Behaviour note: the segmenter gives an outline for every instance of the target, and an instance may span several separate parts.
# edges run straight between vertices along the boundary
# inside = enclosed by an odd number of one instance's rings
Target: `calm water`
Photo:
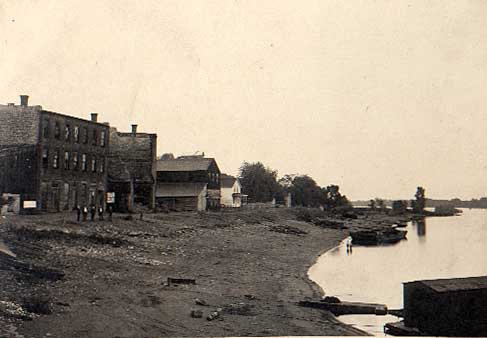
[[[338,247],[324,254],[309,271],[309,276],[324,289],[327,295],[334,295],[343,300],[382,303],[393,309],[402,308],[402,282],[413,280],[487,275],[487,210],[464,209],[462,216],[439,218],[427,218],[423,224],[410,222],[405,230],[408,230],[407,240],[389,246],[371,247],[354,246],[352,254],[347,254],[345,241]],[[383,326],[386,322],[397,321],[397,317],[389,316],[356,316],[339,316],[340,320],[376,335],[383,335]]]

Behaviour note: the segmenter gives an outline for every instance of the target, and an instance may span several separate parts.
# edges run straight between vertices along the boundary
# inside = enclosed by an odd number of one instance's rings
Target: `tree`
[[[384,200],[379,198],[375,198],[375,203],[378,209],[380,209],[382,211],[386,209],[385,201]]]
[[[323,197],[321,189],[314,180],[310,176],[306,175],[287,175],[278,181],[283,187],[286,191],[291,193],[294,205],[297,205],[309,207],[317,207],[321,205],[323,201]]]
[[[375,210],[376,208],[376,204],[374,199],[371,199],[369,203],[369,207],[371,210]]]
[[[252,202],[268,202],[273,200],[282,190],[280,186],[277,182],[277,171],[271,169],[265,166],[260,162],[253,163],[243,162],[240,168],[239,178],[242,186],[242,193],[247,194]]]
[[[411,200],[411,204],[413,211],[413,212],[418,213],[420,214],[424,212],[425,205],[426,201],[425,194],[425,189],[422,187],[417,187],[417,190],[415,194],[415,200]]]
[[[338,185],[330,185],[324,188],[321,188],[322,192],[324,198],[323,205],[326,209],[331,209],[339,207],[350,207],[351,205],[346,196],[340,194]]]

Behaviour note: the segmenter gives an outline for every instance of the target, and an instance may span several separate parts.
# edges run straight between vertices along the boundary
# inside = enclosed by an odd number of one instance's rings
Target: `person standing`
[[[87,220],[88,210],[86,206],[86,204],[83,208],[83,212],[82,210],[83,216],[83,221],[86,221]]]
[[[99,220],[103,221],[104,220],[103,213],[104,215],[104,211],[102,206],[100,206],[98,211],[99,215]]]
[[[112,205],[109,205],[108,207],[109,219],[108,219],[111,223],[112,219],[113,209]]]
[[[96,211],[95,205],[91,205],[90,210],[91,217],[91,221],[94,221],[95,217]]]
[[[81,208],[78,204],[76,208],[77,212],[77,221],[80,222],[81,214]]]

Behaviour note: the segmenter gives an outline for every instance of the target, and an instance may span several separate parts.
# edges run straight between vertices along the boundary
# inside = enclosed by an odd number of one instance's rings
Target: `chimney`
[[[96,122],[97,122],[97,120],[98,114],[96,113],[91,113],[91,121]]]
[[[26,107],[28,106],[28,102],[29,96],[27,95],[20,95],[20,105]]]
[[[131,125],[132,129],[132,133],[135,134],[137,133],[137,124],[133,124]]]

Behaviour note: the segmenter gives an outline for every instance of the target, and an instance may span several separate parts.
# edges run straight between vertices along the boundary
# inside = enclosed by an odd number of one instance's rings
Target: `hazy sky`
[[[428,196],[472,198],[487,195],[487,1],[276,1],[121,1],[38,1],[2,0],[0,4],[0,102],[18,102],[18,94],[30,94],[30,104],[39,104],[47,109],[87,118],[92,111],[121,130],[128,131],[131,123],[139,123],[139,130],[158,133],[158,153],[190,154],[198,150],[216,158],[222,171],[235,175],[242,161],[260,161],[283,174],[290,173],[310,174],[321,186],[336,182],[352,200],[379,196],[389,198],[411,198],[417,185],[424,185]]]

